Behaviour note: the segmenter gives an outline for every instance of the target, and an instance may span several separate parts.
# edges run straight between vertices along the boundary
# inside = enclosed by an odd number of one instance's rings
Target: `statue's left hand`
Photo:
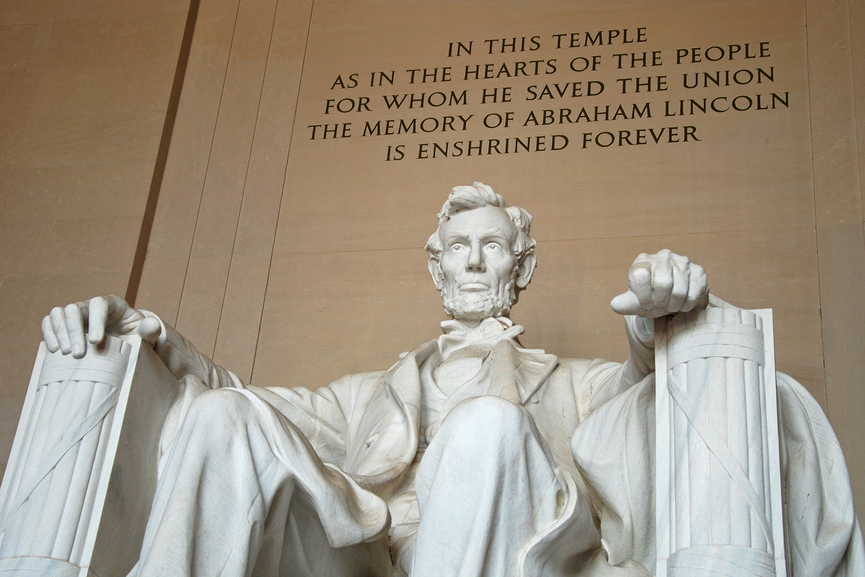
[[[102,342],[106,333],[118,335],[137,334],[152,344],[156,342],[161,332],[161,323],[155,318],[146,316],[132,307],[123,299],[113,294],[103,297],[96,297],[87,301],[69,304],[65,307],[54,307],[42,321],[42,331],[44,340],[50,352],[60,351],[64,354],[72,354],[76,359],[85,355],[87,343],[97,344]]]
[[[614,311],[623,315],[636,315],[646,318],[654,318],[706,307],[708,303],[709,289],[707,277],[703,268],[693,263],[686,257],[678,255],[666,249],[652,255],[640,254],[635,260],[629,271],[629,290],[613,299],[610,304]]]

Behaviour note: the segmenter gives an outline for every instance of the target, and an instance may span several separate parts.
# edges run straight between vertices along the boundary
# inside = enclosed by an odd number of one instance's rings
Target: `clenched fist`
[[[624,315],[636,315],[646,318],[654,318],[707,307],[709,291],[706,273],[702,267],[691,262],[688,258],[665,249],[653,255],[641,254],[636,258],[630,269],[628,277],[628,291],[615,297],[611,302],[611,306],[615,312]]]

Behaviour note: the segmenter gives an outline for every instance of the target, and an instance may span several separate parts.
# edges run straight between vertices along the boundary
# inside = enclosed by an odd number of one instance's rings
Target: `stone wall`
[[[0,361],[0,463],[5,466],[40,336],[40,320],[51,307],[105,293],[126,294],[135,264],[142,227],[152,189],[157,188],[170,134],[171,98],[189,12],[189,0],[13,0],[0,2],[0,316],[8,328],[2,337]]]

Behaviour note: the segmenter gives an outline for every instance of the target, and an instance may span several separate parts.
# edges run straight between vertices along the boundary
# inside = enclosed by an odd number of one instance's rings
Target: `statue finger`
[[[134,332],[143,318],[142,314],[130,306],[123,298],[113,294],[105,297],[108,306],[107,313],[107,326],[111,326],[120,334],[130,334]]]
[[[643,310],[648,310],[653,306],[652,289],[652,273],[651,264],[647,262],[636,262],[631,268],[629,272],[629,290],[636,296],[640,303]]]
[[[50,315],[47,315],[43,318],[41,327],[43,335],[43,339],[47,346],[49,351],[53,353],[61,349],[57,337],[56,337]]]
[[[652,270],[652,280],[651,284],[652,290],[653,303],[656,308],[663,309],[667,309],[674,283],[673,272],[673,265],[671,260],[667,258],[663,258],[656,262]]]
[[[679,267],[678,264],[673,267],[673,284],[667,309],[671,312],[676,312],[680,311],[688,295],[690,287],[690,276],[689,269]]]
[[[709,287],[704,269],[698,265],[691,265],[690,270],[690,278],[688,296],[683,305],[681,311],[686,312],[695,309],[705,308],[708,302]]]
[[[83,316],[78,305],[73,303],[66,306],[64,310],[64,314],[67,332],[73,357],[80,358],[84,356],[86,349],[85,338],[83,324]]]
[[[67,354],[71,353],[71,346],[67,332],[64,309],[60,307],[54,307],[49,314],[50,319],[53,331],[58,341],[60,350],[63,354]]]
[[[90,343],[97,344],[103,341],[108,320],[109,308],[109,304],[106,298],[100,296],[94,298],[89,301],[88,310],[88,339]]]
[[[675,253],[671,253],[671,257],[675,265],[683,270],[689,269],[690,265],[690,260],[688,257],[680,255]]]

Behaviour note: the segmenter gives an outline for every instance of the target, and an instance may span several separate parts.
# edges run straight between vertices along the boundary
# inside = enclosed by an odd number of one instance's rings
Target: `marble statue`
[[[655,319],[724,305],[711,299],[704,269],[669,250],[637,257],[628,275],[628,291],[612,300],[613,309],[624,316],[631,351],[626,363],[561,358],[519,344],[524,329],[507,318],[520,293],[530,283],[536,263],[528,211],[510,206],[487,185],[454,187],[438,216],[439,226],[427,243],[429,271],[451,319],[442,323],[443,335],[409,350],[388,370],[346,376],[316,391],[293,387],[288,374],[282,387],[256,387],[217,366],[153,313],[133,309],[119,297],[102,297],[52,310],[41,327],[48,350],[79,358],[108,335],[140,335],[180,383],[159,439],[158,480],[134,576],[210,575],[481,576],[646,576],[661,570],[656,557],[655,456],[680,450],[655,446]],[[865,575],[865,553],[845,466],[834,434],[816,402],[794,380],[778,373],[779,470],[784,489],[787,571],[796,577]],[[709,506],[692,514],[692,524],[724,514],[736,479],[724,492],[702,495]],[[769,575],[761,569],[727,567],[707,561],[677,575]],[[724,548],[753,527],[726,523],[726,535],[707,534],[707,544]]]

